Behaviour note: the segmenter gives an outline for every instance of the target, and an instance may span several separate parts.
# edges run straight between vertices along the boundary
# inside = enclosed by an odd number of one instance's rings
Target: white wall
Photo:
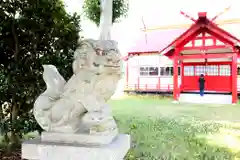
[[[158,83],[158,79],[159,77],[139,77],[139,68],[138,65],[140,63],[144,65],[154,65],[163,66],[166,64],[170,64],[171,60],[167,59],[168,60],[164,59],[167,57],[161,57],[157,55],[153,55],[151,56],[136,56],[130,59],[129,58],[128,64],[129,62],[129,68],[128,74],[129,72],[128,81],[128,85],[133,86],[137,84],[138,82],[138,76],[139,78],[140,86],[140,88],[145,88],[146,83],[147,84],[149,88],[155,88],[155,87]],[[172,76],[166,77],[162,77],[161,75],[160,83],[161,87],[163,86],[172,85],[173,83],[173,78]],[[238,80],[239,92],[240,90],[240,78],[239,76]],[[178,81],[179,86],[181,83],[181,77],[179,76]],[[161,62],[165,62],[165,64],[163,63],[159,63]],[[237,60],[240,61],[240,59]],[[159,62],[158,64],[156,63]],[[167,65],[170,66],[172,65]]]

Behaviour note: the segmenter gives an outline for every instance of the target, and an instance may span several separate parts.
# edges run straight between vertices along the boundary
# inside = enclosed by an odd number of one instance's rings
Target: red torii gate
[[[197,80],[199,76],[200,72],[206,74],[206,90],[217,92],[227,92],[232,94],[232,103],[237,103],[237,59],[240,49],[239,44],[240,40],[235,37],[226,31],[220,28],[211,20],[207,18],[207,12],[198,12],[198,19],[193,21],[195,23],[191,25],[190,28],[181,35],[165,48],[159,52],[173,60],[174,70],[173,83],[174,87],[173,94],[174,100],[178,101],[181,92],[190,91],[198,91],[198,84]],[[179,62],[181,65],[181,86],[178,85],[178,68]],[[216,69],[216,73],[209,73],[212,71],[205,71],[211,67]],[[229,73],[223,74],[222,71],[225,66],[225,70],[229,70]],[[208,45],[209,40],[213,40],[213,44]],[[195,44],[197,41],[201,41],[200,45]],[[190,68],[192,69],[192,73],[187,73]],[[218,45],[217,41],[223,42]],[[202,67],[202,71],[198,70]]]

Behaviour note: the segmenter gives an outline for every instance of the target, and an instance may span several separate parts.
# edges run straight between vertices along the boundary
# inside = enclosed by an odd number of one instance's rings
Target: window
[[[152,76],[158,76],[159,68],[157,67],[150,67],[149,70],[149,75]]]
[[[165,74],[166,76],[170,76],[174,74],[171,74],[173,69],[172,68],[174,67],[166,67],[165,70]]]
[[[173,67],[155,67],[151,66],[153,67],[141,67],[139,68],[140,72],[140,76],[160,76],[158,75],[163,76],[173,76],[173,71],[174,73]],[[178,67],[178,75],[180,75],[181,71],[180,67]]]
[[[197,66],[195,67],[196,71],[195,75],[200,76],[202,74],[204,74],[204,76],[206,71],[204,70],[206,70],[205,66],[201,65],[199,66]]]
[[[209,65],[211,66],[206,66],[206,69],[207,75],[214,76],[218,76],[219,75],[218,72],[218,65]],[[220,73],[220,75],[221,75],[221,74]]]
[[[230,65],[220,65],[219,70],[219,75],[222,76],[230,76],[231,74],[231,70]]]
[[[168,69],[169,75],[171,75],[172,76],[174,72],[174,71],[173,67],[166,67],[170,69]]]
[[[184,66],[184,75],[187,76],[194,76],[194,66]]]
[[[172,74],[171,75],[172,71],[171,72],[172,68],[171,70],[172,67],[160,67],[160,76],[171,76]]]
[[[157,67],[140,67],[140,76],[158,76],[159,74],[159,68]]]
[[[163,76],[165,72],[165,68],[164,67],[160,67],[160,76]]]
[[[173,67],[160,67],[160,76],[173,76],[174,71]],[[180,75],[180,71],[181,71],[180,67],[178,67],[178,75]]]
[[[148,71],[149,71],[148,67],[140,67],[140,75],[143,76],[148,76]]]

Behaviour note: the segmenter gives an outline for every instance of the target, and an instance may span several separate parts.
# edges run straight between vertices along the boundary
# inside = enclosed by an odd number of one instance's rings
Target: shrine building
[[[203,103],[236,104],[238,99],[238,62],[237,62],[240,50],[240,40],[225,30],[221,28],[212,20],[208,18],[206,12],[199,12],[198,17],[191,26],[172,41],[167,44],[160,50],[146,50],[142,52],[129,52],[126,67],[126,86],[127,90],[160,92],[167,91],[171,91],[175,101],[197,103]],[[204,97],[199,97],[199,86],[198,79],[201,74],[204,74],[206,82],[205,83],[205,93]],[[151,64],[147,63],[147,58],[140,63],[140,57],[143,55],[156,55],[151,58]],[[165,63],[171,61],[168,70],[161,70],[160,64]],[[169,72],[169,76],[160,75],[166,72]],[[132,70],[128,68],[130,63]],[[146,64],[142,65],[143,64],[145,60]],[[131,83],[135,85],[130,86]],[[171,85],[164,85],[169,83]],[[161,58],[156,58],[157,56]]]

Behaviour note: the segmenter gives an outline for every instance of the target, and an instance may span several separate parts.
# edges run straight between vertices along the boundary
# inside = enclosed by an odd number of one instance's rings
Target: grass
[[[121,132],[131,134],[132,146],[124,160],[240,160],[240,104],[235,106],[229,105],[203,105],[181,104],[173,104],[171,98],[161,98],[157,96],[126,96],[119,99],[114,99],[109,101],[112,107],[114,115],[118,123]]]
[[[126,157],[127,160],[210,160],[240,160],[240,105],[233,106],[231,105],[207,105],[173,104],[169,98],[161,98],[154,96],[129,96],[116,100],[112,100],[109,102],[112,106],[113,112],[119,125],[121,132],[130,134],[132,139],[132,148]]]

